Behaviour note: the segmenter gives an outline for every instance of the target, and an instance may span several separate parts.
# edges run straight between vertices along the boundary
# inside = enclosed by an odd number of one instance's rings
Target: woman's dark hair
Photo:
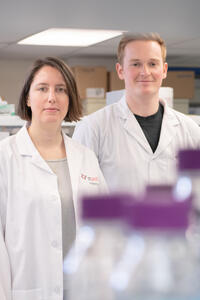
[[[66,121],[78,121],[82,115],[82,106],[75,79],[72,72],[68,66],[61,60],[57,58],[53,57],[47,57],[43,59],[37,59],[34,63],[26,79],[20,95],[18,107],[18,114],[23,120],[31,121],[32,117],[32,113],[31,108],[27,106],[27,102],[31,85],[36,74],[42,67],[46,66],[50,66],[58,70],[62,75],[66,84],[69,101],[69,108],[67,114],[64,119]]]

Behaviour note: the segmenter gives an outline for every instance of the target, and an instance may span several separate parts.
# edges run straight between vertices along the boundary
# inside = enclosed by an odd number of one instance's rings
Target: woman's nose
[[[49,90],[48,101],[50,103],[55,103],[56,99],[55,92],[54,90]]]

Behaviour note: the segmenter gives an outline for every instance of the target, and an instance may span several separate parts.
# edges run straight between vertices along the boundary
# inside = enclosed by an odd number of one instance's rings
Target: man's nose
[[[145,76],[143,75],[149,75],[150,74],[149,67],[145,64],[143,65],[142,66],[141,71],[141,75]]]

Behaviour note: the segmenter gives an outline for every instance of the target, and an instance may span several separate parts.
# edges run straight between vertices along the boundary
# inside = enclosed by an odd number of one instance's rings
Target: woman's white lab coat
[[[65,277],[63,280],[63,267],[61,215],[61,203],[58,190],[57,177],[52,171],[33,145],[25,126],[16,135],[3,140],[0,144],[0,295],[0,299],[13,300],[62,300],[65,287]],[[97,192],[106,189],[105,181],[99,168],[97,160],[93,152],[64,135],[64,139],[66,150],[71,180],[76,221],[78,227],[79,205],[77,201],[79,194],[86,192]]]

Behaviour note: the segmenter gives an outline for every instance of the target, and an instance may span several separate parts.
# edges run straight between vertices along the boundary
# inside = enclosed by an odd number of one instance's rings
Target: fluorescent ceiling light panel
[[[33,35],[29,37],[18,42],[18,44],[29,45],[35,45],[58,46],[74,46],[81,47],[88,46],[122,35],[123,31],[98,30],[86,30],[72,29],[56,28],[52,28],[39,33]]]

